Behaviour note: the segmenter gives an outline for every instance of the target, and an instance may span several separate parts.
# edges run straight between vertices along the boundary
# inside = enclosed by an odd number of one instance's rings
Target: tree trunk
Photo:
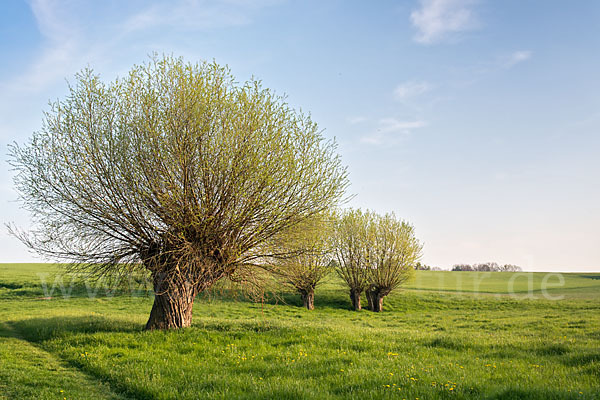
[[[146,330],[182,328],[190,326],[192,321],[192,314],[193,304],[197,291],[195,287],[186,282],[168,280],[163,278],[157,274],[153,279],[155,296],[153,305],[150,316],[145,328]]]
[[[378,290],[367,290],[366,293],[368,304],[370,310],[376,312],[381,312],[383,309],[383,299],[384,295]]]
[[[301,296],[303,301],[303,306],[309,310],[314,310],[314,290],[310,290],[301,292]]]
[[[350,291],[350,296],[352,304],[353,310],[357,311],[361,310],[361,302],[360,295],[361,295],[360,291],[359,291],[352,289]]]

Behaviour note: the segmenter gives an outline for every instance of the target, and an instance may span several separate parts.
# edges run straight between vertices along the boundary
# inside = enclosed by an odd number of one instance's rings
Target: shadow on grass
[[[79,371],[92,379],[105,383],[115,395],[115,398],[132,399],[152,399],[156,398],[155,394],[141,388],[133,388],[115,379],[109,374],[102,370],[65,356],[43,343],[48,340],[66,338],[80,334],[141,332],[143,326],[132,322],[96,316],[82,317],[74,317],[64,316],[62,317],[32,318],[24,320],[5,322],[5,329],[0,324],[0,337],[16,337],[27,341],[33,346],[51,354],[61,360],[67,368],[72,368]]]
[[[596,280],[600,280],[600,275],[590,275],[584,274],[586,275],[579,275],[579,277],[590,279]]]
[[[60,316],[62,317],[32,318],[18,321],[6,322],[10,327],[26,340],[35,343],[51,339],[63,337],[75,334],[86,333],[111,332],[137,332],[142,331],[143,326],[140,324],[117,319],[113,319],[97,316],[84,316],[78,317]]]
[[[347,310],[352,310],[349,296],[345,292],[331,291],[319,292],[318,289],[315,293],[314,308],[323,308]],[[246,303],[261,304],[260,300],[250,298],[238,293],[233,293],[232,292],[206,292],[199,295],[197,300],[210,301],[217,301],[227,303]],[[293,306],[303,308],[303,303],[300,295],[292,292],[286,292],[284,293],[270,294],[265,296],[263,303],[270,305],[280,305]]]
[[[570,393],[566,393],[561,389],[557,389],[555,390],[547,388],[543,389],[539,388],[508,388],[489,398],[496,400],[520,400],[525,399],[536,400],[565,399],[577,399],[582,397],[577,392]]]
[[[596,350],[588,353],[581,353],[563,358],[562,360],[563,364],[568,365],[566,366],[576,367],[592,365],[596,366],[600,365],[600,352]],[[600,368],[596,367],[598,368],[598,374],[600,374]]]
[[[39,344],[45,341],[56,339],[62,339],[81,334],[85,335],[99,333],[145,333],[143,324],[120,319],[114,319],[98,316],[85,316],[75,317],[63,316],[65,317],[33,318],[16,321],[9,321],[5,323],[9,330],[0,330],[0,336],[12,336],[11,331],[17,334],[22,338],[34,344]],[[157,334],[164,334],[168,332],[185,334],[186,331],[198,329],[208,332],[214,331],[219,332],[243,333],[245,335],[259,332],[276,331],[279,336],[293,335],[295,329],[259,320],[253,321],[204,321],[198,317],[194,322],[191,328],[186,328],[182,330],[160,331],[151,331]]]
[[[149,400],[163,397],[157,394],[151,386],[147,387],[123,380],[119,374],[114,374],[109,366],[87,362],[87,360],[73,355],[72,349],[62,352],[61,348],[96,346],[107,344],[116,347],[128,347],[137,351],[139,344],[137,339],[145,343],[160,343],[163,339],[167,345],[173,345],[168,338],[174,335],[181,341],[193,341],[198,329],[210,334],[212,332],[227,332],[230,337],[245,338],[254,334],[272,331],[275,339],[281,340],[300,337],[296,328],[250,321],[223,323],[214,322],[196,324],[191,328],[180,330],[143,332],[143,324],[99,316],[58,316],[54,317],[39,317],[16,321],[10,321],[0,325],[0,336],[13,337],[17,335],[31,344],[60,358],[68,367],[76,369],[90,377],[106,383],[116,393],[125,398]],[[98,333],[134,334],[121,339],[112,337],[94,336]],[[121,357],[120,352],[112,354],[112,357]],[[206,388],[214,386],[207,380]],[[173,351],[178,351],[177,346],[173,346]]]
[[[352,310],[349,297],[339,293],[333,293],[329,292],[323,293],[315,292],[314,308],[328,308],[335,309]],[[303,303],[299,294],[290,293],[286,293],[283,298],[285,304],[299,307],[303,307]]]
[[[466,350],[481,347],[479,346],[475,346],[471,343],[468,342],[463,339],[451,337],[451,336],[446,335],[444,336],[438,336],[433,339],[425,341],[423,345],[427,347],[440,348],[457,351],[464,351]]]
[[[569,353],[570,350],[569,347],[562,344],[548,344],[546,345],[542,345],[538,347],[534,350],[537,355],[544,356],[560,356]]]

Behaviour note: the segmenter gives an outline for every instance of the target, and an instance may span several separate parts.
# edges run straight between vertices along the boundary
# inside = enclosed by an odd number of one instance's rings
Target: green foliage
[[[274,254],[282,254],[282,257],[275,256],[265,260],[265,266],[282,283],[296,290],[303,296],[312,299],[315,289],[322,279],[332,272],[333,260],[331,237],[333,232],[333,219],[329,213],[322,213],[308,219],[274,238],[272,245],[274,249],[270,252]],[[312,310],[312,301],[306,306]]]
[[[60,260],[72,261],[74,266],[100,276],[129,275],[137,269],[151,272],[156,301],[148,322],[148,330],[189,326],[194,297],[224,278],[235,279],[239,282],[258,282],[261,273],[253,274],[253,261],[266,257],[266,243],[281,232],[317,214],[336,206],[347,186],[347,173],[335,151],[335,142],[325,140],[316,124],[308,116],[293,110],[281,99],[255,80],[238,85],[229,70],[214,63],[189,64],[178,58],[154,57],[149,63],[134,67],[125,78],[105,85],[89,68],[79,74],[67,97],[52,104],[45,116],[43,128],[24,146],[11,146],[11,163],[17,172],[15,183],[23,204],[33,214],[34,228],[28,233],[15,233],[27,245],[42,254]]]
[[[414,266],[421,256],[422,246],[415,236],[414,227],[403,221],[397,219],[394,214],[387,214],[383,216],[371,215],[372,219],[369,224],[367,246],[366,250],[367,254],[370,288],[377,291],[384,296],[400,286],[414,276]]]
[[[332,246],[334,250],[336,258],[336,272],[346,283],[351,290],[360,293],[364,291],[368,286],[369,272],[367,266],[369,262],[366,250],[368,246],[369,229],[369,225],[372,214],[363,212],[360,210],[349,209],[342,212],[338,215],[332,241]]]
[[[105,84],[89,68],[78,74],[68,96],[53,103],[45,115],[43,127],[25,146],[15,144],[11,149],[12,163],[17,172],[15,183],[24,205],[33,215],[36,229],[21,237],[32,249],[56,258],[79,262],[101,274],[126,267],[148,268],[173,274],[176,268],[165,270],[164,264],[175,264],[194,278],[212,281],[233,272],[236,266],[256,256],[254,250],[277,233],[337,204],[347,185],[346,171],[335,151],[335,143],[325,140],[316,124],[308,116],[293,110],[281,99],[255,80],[238,85],[228,69],[213,63],[189,64],[178,58],[154,57],[149,63],[133,67],[127,77]]]
[[[356,300],[357,294],[366,290],[370,308],[374,311],[381,311],[383,298],[409,280],[414,274],[415,265],[421,256],[422,246],[416,238],[414,232],[414,228],[406,222],[397,219],[394,214],[379,215],[370,211],[348,210],[341,213],[339,217],[334,236],[334,247],[337,258],[337,273],[346,282],[350,289],[351,296],[355,309],[361,309]]]

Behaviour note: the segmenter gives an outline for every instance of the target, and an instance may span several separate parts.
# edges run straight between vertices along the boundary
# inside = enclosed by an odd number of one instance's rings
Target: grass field
[[[407,289],[385,299],[383,313],[352,312],[345,288],[333,277],[317,290],[314,311],[303,310],[299,297],[292,294],[284,296],[285,302],[263,304],[217,296],[199,298],[195,304],[193,328],[168,332],[143,332],[153,299],[147,293],[108,293],[65,278],[61,281],[59,267],[41,264],[0,264],[0,399],[142,399],[253,398],[276,399],[348,398],[365,399],[600,399],[600,274],[568,274],[564,275],[452,272],[420,272]]]

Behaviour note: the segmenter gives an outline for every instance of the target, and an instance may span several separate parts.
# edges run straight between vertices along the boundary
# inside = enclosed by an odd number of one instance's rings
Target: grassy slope
[[[505,294],[513,274],[420,272],[410,289],[385,299],[385,313],[351,312],[345,289],[333,278],[317,292],[315,312],[301,310],[297,296],[286,296],[288,304],[259,304],[223,299],[200,299],[195,306],[194,328],[173,332],[142,332],[151,304],[151,298],[124,296],[87,298],[85,287],[75,286],[73,299],[62,299],[59,287],[51,300],[44,300],[37,273],[48,272],[47,281],[52,284],[56,270],[46,265],[0,265],[0,397],[53,399],[108,398],[337,398],[469,398],[503,398],[576,399],[600,397],[600,281],[594,275],[566,274],[564,287],[551,290],[552,296],[565,295],[561,301],[545,300],[539,289],[545,275],[533,273],[533,299],[526,298],[529,276],[514,277],[515,296]],[[470,295],[477,282],[486,295]]]
[[[600,273],[579,273],[569,274],[547,273],[536,273],[524,272],[520,273],[502,272],[464,272],[428,271],[418,271],[414,281],[405,287],[420,290],[455,291],[503,294],[510,292],[517,298],[523,298],[530,294],[538,298],[545,298],[545,293],[550,300],[557,296],[565,296],[569,298],[579,297],[584,298],[600,294]]]

